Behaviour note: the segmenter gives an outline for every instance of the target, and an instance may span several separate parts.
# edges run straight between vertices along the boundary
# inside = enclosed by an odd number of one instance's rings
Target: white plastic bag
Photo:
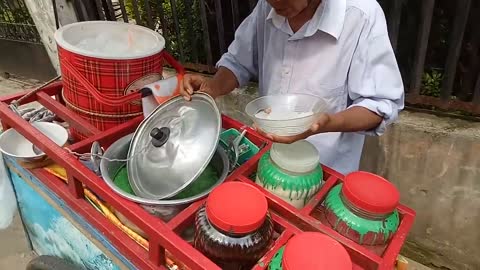
[[[9,174],[5,166],[2,154],[0,153],[0,230],[8,228],[12,222],[14,216],[17,209],[17,204],[16,199],[13,188],[11,183]]]

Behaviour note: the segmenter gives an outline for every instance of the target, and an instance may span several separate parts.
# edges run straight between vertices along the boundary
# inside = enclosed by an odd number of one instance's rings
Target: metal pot
[[[189,198],[174,200],[165,199],[161,200],[146,199],[126,193],[114,184],[113,178],[118,169],[125,164],[125,162],[119,161],[109,161],[113,159],[126,159],[133,134],[130,134],[120,139],[111,145],[104,153],[100,165],[101,174],[108,186],[121,196],[132,201],[139,203],[145,210],[167,222],[192,203],[203,198],[209,194],[213,188],[222,183],[226,178],[229,172],[229,164],[228,157],[222,147],[218,147],[210,163],[217,171],[219,177],[215,185],[209,189],[201,193]],[[116,213],[118,218],[126,225],[135,230],[138,229],[122,215]]]

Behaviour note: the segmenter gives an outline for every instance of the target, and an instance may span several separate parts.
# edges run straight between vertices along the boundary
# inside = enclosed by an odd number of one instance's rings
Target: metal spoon
[[[229,146],[230,162],[230,168],[232,172],[235,168],[238,161],[239,155],[240,153],[239,146],[247,131],[246,128],[240,135],[231,142]]]

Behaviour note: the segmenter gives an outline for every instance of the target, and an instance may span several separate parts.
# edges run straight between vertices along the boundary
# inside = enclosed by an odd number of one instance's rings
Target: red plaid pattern
[[[124,96],[126,88],[133,82],[149,74],[162,74],[164,61],[162,54],[156,54],[151,56],[138,59],[126,60],[109,60],[83,56],[71,52],[59,47],[58,50],[62,74],[63,84],[63,94],[66,101],[75,107],[70,109],[84,118],[102,131],[127,121],[133,117],[123,117],[127,114],[142,113],[142,107],[140,102],[130,102],[121,106],[109,106],[101,103],[94,98],[89,92],[75,77],[72,73],[62,66],[62,62],[68,61],[72,66],[96,88],[102,95],[114,98]],[[78,112],[75,108],[92,113],[94,115]],[[103,117],[98,115],[107,115],[110,117]]]

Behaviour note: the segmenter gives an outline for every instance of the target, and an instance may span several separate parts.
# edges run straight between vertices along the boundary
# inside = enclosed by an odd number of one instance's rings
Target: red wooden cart
[[[0,115],[4,129],[12,127],[41,149],[57,164],[65,168],[68,175],[68,185],[58,181],[56,177],[43,169],[33,169],[29,172],[40,180],[47,188],[58,196],[63,202],[103,235],[112,245],[138,269],[167,269],[166,263],[167,257],[191,269],[203,269],[212,270],[220,268],[180,237],[181,232],[191,225],[196,212],[202,204],[204,200],[193,203],[170,221],[166,223],[148,213],[138,205],[121,197],[112,191],[99,176],[90,170],[71,153],[55,144],[10,109],[9,104],[26,93],[14,95],[0,98]],[[322,202],[330,189],[343,180],[343,175],[324,166],[325,184],[310,202],[302,209],[298,210],[254,183],[249,177],[255,172],[259,158],[270,148],[271,143],[260,136],[252,129],[248,129],[246,137],[261,148],[259,153],[232,173],[225,181],[241,181],[254,185],[266,195],[278,235],[273,246],[256,265],[253,269],[268,269],[269,262],[277,251],[294,235],[303,231],[314,231],[326,234],[340,242],[350,254],[356,269],[393,269],[398,255],[414,220],[415,212],[402,204],[398,208],[401,221],[398,231],[386,245],[378,247],[361,246],[335,232],[322,218]],[[93,142],[97,141],[103,146],[108,146],[118,139],[134,131],[143,117],[139,117],[105,131],[100,131],[80,117],[66,108],[61,98],[62,82],[53,83],[22,102],[27,103],[37,101],[53,112],[60,118],[76,129],[89,136],[85,139],[75,142],[67,148],[74,152],[88,153]],[[90,190],[107,203],[120,212],[148,235],[149,243],[148,251],[136,243],[89,204],[84,198],[84,186]],[[223,127],[240,129],[244,125],[223,115]]]

